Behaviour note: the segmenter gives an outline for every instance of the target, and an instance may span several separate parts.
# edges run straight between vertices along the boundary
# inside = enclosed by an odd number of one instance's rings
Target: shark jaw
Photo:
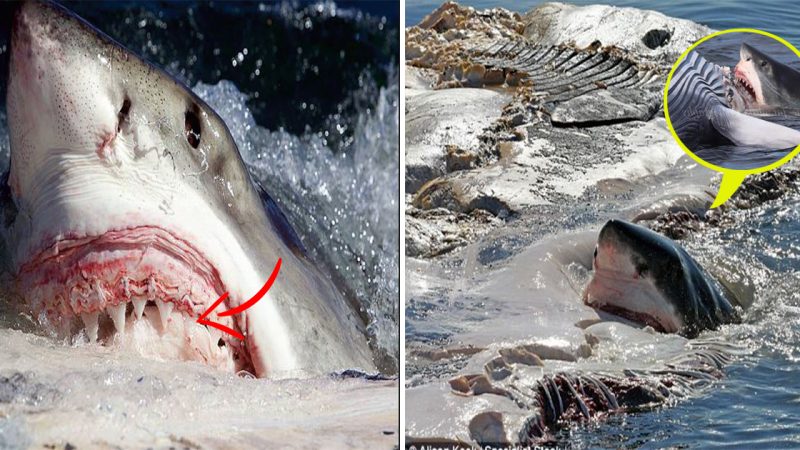
[[[253,259],[237,208],[254,211],[261,207],[226,125],[204,102],[166,74],[132,54],[61,7],[48,3],[26,2],[19,7],[14,18],[7,103],[12,151],[8,186],[14,213],[3,232],[16,281],[15,290],[47,333],[64,338],[127,348],[146,356],[198,361],[229,371],[243,370],[263,376],[296,368],[286,326],[273,306],[263,306],[226,320],[228,325],[247,337],[242,342],[195,322],[198,316],[225,291],[231,293],[222,310],[236,306],[263,285],[263,269]],[[255,211],[249,223],[269,229]],[[266,253],[279,257],[280,246]],[[266,324],[271,331],[254,333]]]
[[[189,243],[164,229],[147,226],[110,231],[100,236],[84,237],[63,237],[21,266],[18,281],[34,313],[55,337],[73,340],[79,337],[93,344],[123,347],[143,355],[163,359],[178,359],[202,362],[222,370],[254,372],[245,344],[229,335],[197,322],[204,309],[225,291],[215,267]],[[225,325],[238,330],[238,325],[228,317]]]
[[[751,106],[766,106],[760,78],[756,66],[757,62],[753,58],[752,54],[747,46],[743,45],[740,51],[740,60],[734,68],[734,85],[745,100],[746,105]]]
[[[660,332],[673,333],[679,332],[683,327],[683,323],[674,306],[657,287],[653,279],[642,269],[641,262],[637,267],[634,256],[622,248],[606,243],[597,246],[593,263],[594,275],[584,292],[583,300],[586,305],[652,328]]]
[[[610,220],[601,228],[593,261],[594,275],[584,293],[584,300],[586,304],[652,327],[663,332],[678,333],[686,337],[694,337],[705,329],[714,329],[723,324],[740,322],[739,314],[719,285],[683,248],[671,240],[647,228],[619,220]]]

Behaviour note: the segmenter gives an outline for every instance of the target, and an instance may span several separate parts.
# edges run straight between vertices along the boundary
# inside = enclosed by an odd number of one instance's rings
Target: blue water
[[[727,0],[719,1],[690,0],[686,1],[664,1],[618,0],[609,1],[595,0],[576,0],[567,2],[580,5],[595,4],[609,4],[655,10],[671,16],[689,19],[719,30],[723,29],[744,27],[761,29],[779,35],[797,47],[800,42],[800,30],[797,26],[800,21],[800,9],[797,2],[785,0],[773,1],[766,0],[738,1]],[[459,4],[473,6],[479,9],[501,7],[522,13],[526,12],[543,2],[536,0],[462,0]],[[417,24],[426,15],[442,4],[442,1],[432,0],[406,0],[406,26]]]

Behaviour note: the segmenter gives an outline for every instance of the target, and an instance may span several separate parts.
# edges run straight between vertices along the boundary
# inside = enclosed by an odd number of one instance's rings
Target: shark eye
[[[196,112],[192,110],[188,110],[185,114],[185,133],[187,141],[193,148],[197,148],[199,145],[201,137],[201,126],[199,118]]]
[[[635,269],[639,277],[647,275],[649,269],[646,263],[642,262],[636,264]]]
[[[767,65],[767,61],[765,60],[760,63],[760,64],[762,67],[766,67]]]
[[[117,132],[119,132],[122,124],[127,118],[129,114],[131,103],[130,99],[126,96],[124,100],[120,110],[119,109],[118,115]]]

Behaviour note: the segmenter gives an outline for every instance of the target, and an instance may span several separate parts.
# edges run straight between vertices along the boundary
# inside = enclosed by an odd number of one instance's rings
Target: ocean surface
[[[760,29],[780,36],[796,46],[800,45],[800,30],[795,26],[800,20],[800,14],[796,2],[789,0],[770,1],[766,0],[744,1],[725,0],[712,2],[700,0],[686,0],[671,2],[662,1],[618,0],[609,2],[585,0],[565,2],[578,5],[601,4],[655,10],[671,16],[692,20],[718,30],[743,27]],[[500,7],[523,13],[544,2],[536,0],[463,0],[458,3],[481,9]],[[444,2],[433,0],[407,0],[406,5],[406,26],[414,25]]]
[[[327,273],[335,273],[339,288],[355,296],[369,321],[367,327],[382,373],[396,375],[399,366],[398,305],[399,255],[399,7],[397,2],[325,2],[66,2],[66,6],[139,55],[166,69],[210,104],[226,122],[250,170],[281,207],[311,255]],[[315,428],[313,414],[326,408],[325,391],[342,393],[332,404],[347,408],[346,399],[360,395],[329,379],[309,382],[306,394],[298,396],[303,384],[261,383],[248,389],[248,381],[187,364],[179,364],[180,378],[170,378],[169,363],[150,362],[97,348],[73,349],[12,326],[20,321],[4,314],[9,309],[0,302],[0,330],[5,360],[0,385],[4,390],[16,383],[6,371],[24,367],[23,382],[62,393],[57,398],[36,400],[39,417],[70,416],[61,426],[68,426],[71,421],[101,422],[117,415],[140,414],[146,429],[129,432],[157,435],[179,413],[170,406],[178,386],[208,386],[187,391],[186,404],[190,415],[208,400],[224,402],[220,409],[251,423],[255,416],[237,416],[241,408],[224,397],[239,390],[243,399],[262,389],[263,414],[257,427],[279,427],[283,416],[298,434],[305,427]],[[10,4],[0,4],[0,171],[8,168],[9,148],[5,103],[9,47]],[[17,448],[31,441],[26,403],[0,396],[7,415],[0,419],[0,448]],[[143,395],[139,405],[163,402],[164,409],[132,407],[126,393],[148,378],[158,383],[175,383],[170,389]],[[121,385],[120,395],[94,393],[89,387],[108,380],[109,370]],[[268,402],[293,397],[310,401],[288,412],[269,408]],[[79,362],[64,373],[54,374],[47,362],[56,350],[68,365]],[[375,416],[396,415],[396,389]],[[273,433],[274,445],[293,433],[289,428]],[[355,417],[372,407],[363,402],[354,406]],[[95,402],[106,403],[109,410],[99,408]],[[394,432],[385,432],[391,443]],[[89,414],[81,420],[77,411]],[[356,385],[355,391],[370,395]]]
[[[743,322],[709,334],[751,349],[750,355],[739,358],[725,369],[726,377],[707,390],[654,411],[613,416],[587,425],[575,425],[561,432],[558,443],[562,448],[800,448],[800,195],[795,190],[782,198],[750,210],[734,212],[732,225],[721,229],[712,229],[680,243],[700,261],[713,260],[715,255],[726,255],[747,269],[757,286],[755,303],[744,315]],[[754,27],[777,34],[796,46],[800,45],[800,12],[794,2],[732,1],[711,2],[699,1],[666,2],[616,1],[611,4],[658,10],[666,14],[696,21],[717,29],[737,27]],[[452,334],[452,327],[427,323],[426,317],[448,302],[456,304],[454,311],[469,314],[459,300],[459,291],[468,292],[475,287],[456,283],[458,287],[442,294],[450,299],[435,305],[421,300],[407,308],[407,339],[422,343],[442,341]],[[484,271],[494,260],[484,261],[483,254],[501,255],[500,260],[510,258],[530,244],[511,235],[506,237],[494,235],[503,244],[498,248],[490,242],[479,242],[453,260],[452,267],[444,270],[463,277],[475,270]],[[523,13],[542,2],[465,0],[460,2],[481,9],[499,6]],[[601,204],[590,211],[581,207],[570,213],[569,228],[595,223],[607,213]],[[416,23],[438,6],[441,2],[408,0],[406,12],[406,24]],[[736,47],[724,42],[710,53],[735,63]],[[595,1],[579,1],[571,3],[586,4],[604,3]],[[798,64],[787,56],[786,62]]]

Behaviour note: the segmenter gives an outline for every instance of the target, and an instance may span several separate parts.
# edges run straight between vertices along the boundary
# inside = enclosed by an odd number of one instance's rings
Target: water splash
[[[314,259],[325,266],[348,295],[354,296],[368,318],[368,330],[373,348],[378,350],[378,364],[382,371],[396,373],[399,363],[398,331],[399,253],[399,107],[399,82],[396,70],[390,68],[388,77],[396,81],[372,95],[376,84],[367,82],[353,95],[353,99],[376,98],[373,104],[363,107],[353,122],[353,138],[337,152],[329,147],[329,132],[313,133],[309,131],[299,137],[282,130],[271,131],[257,125],[246,103],[248,98],[228,80],[213,85],[199,83],[193,90],[218,112],[228,126],[254,176],[278,202]],[[346,125],[343,120],[332,127],[340,129]]]

